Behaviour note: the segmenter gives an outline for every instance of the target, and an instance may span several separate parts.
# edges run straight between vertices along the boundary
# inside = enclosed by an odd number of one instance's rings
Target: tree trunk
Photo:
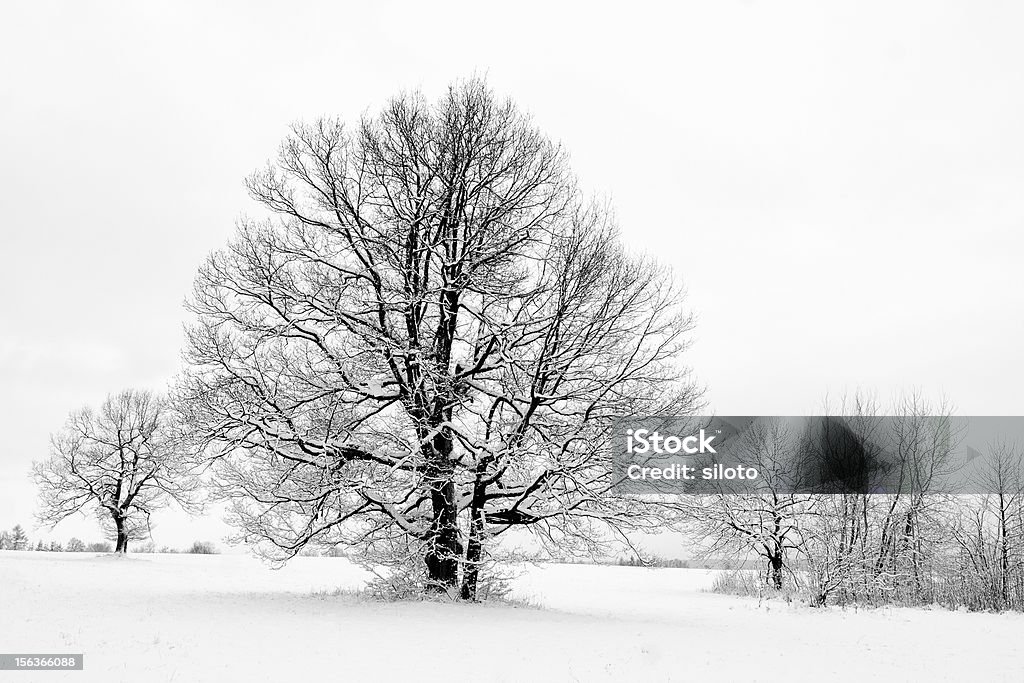
[[[784,553],[782,537],[782,517],[775,513],[773,521],[774,525],[773,534],[773,541],[769,549],[769,562],[772,584],[776,591],[781,591],[783,584],[783,557]],[[776,496],[774,504],[778,506],[778,500]]]
[[[426,558],[428,573],[428,590],[441,593],[449,591],[457,586],[459,557],[461,553],[457,523],[457,510],[454,499],[455,493],[454,484],[450,481],[439,483],[431,492],[432,514],[433,520]]]
[[[484,524],[482,509],[483,505],[483,489],[478,484],[474,493],[474,499],[470,512],[470,528],[463,574],[463,579],[460,597],[464,600],[476,600],[480,563],[482,556],[482,551]]]
[[[114,516],[114,520],[116,531],[116,542],[115,553],[127,554],[128,540],[126,530],[125,519],[120,516]]]
[[[777,554],[773,554],[769,559],[770,572],[772,584],[775,590],[781,590],[783,586],[783,559],[781,555]]]
[[[432,461],[428,479],[431,491],[432,521],[425,560],[428,572],[427,591],[445,593],[457,589],[459,564],[462,548],[459,540],[458,513],[450,457],[454,445],[447,430],[443,430],[433,438],[428,455]]]
[[[1009,546],[1007,516],[1007,507],[1004,495],[1001,491],[998,496],[999,508],[999,536],[1000,540],[999,555],[1000,562],[999,575],[1000,597],[1001,602],[1000,608],[1004,610],[1009,601],[1009,575],[1010,571],[1009,554]]]

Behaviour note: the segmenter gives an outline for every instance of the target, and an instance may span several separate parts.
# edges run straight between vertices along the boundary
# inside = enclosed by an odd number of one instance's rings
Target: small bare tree
[[[171,500],[186,504],[190,501],[189,473],[172,431],[171,415],[164,400],[147,391],[127,390],[107,398],[98,410],[84,408],[71,414],[64,428],[53,436],[50,458],[34,463],[33,475],[39,490],[41,507],[38,517],[40,522],[53,526],[77,512],[92,511],[116,540],[115,551],[121,553],[127,552],[129,539],[141,537],[148,529],[150,514]]]
[[[815,497],[797,492],[804,484],[805,475],[799,455],[798,434],[793,434],[783,421],[775,418],[754,423],[741,437],[736,446],[736,456],[746,464],[759,470],[758,490],[741,493],[730,491],[728,483],[720,484],[718,493],[682,497],[672,505],[682,516],[684,527],[706,555],[756,555],[766,563],[765,582],[776,590],[782,589],[787,571],[792,573],[791,560],[803,550],[802,527],[814,509]]]

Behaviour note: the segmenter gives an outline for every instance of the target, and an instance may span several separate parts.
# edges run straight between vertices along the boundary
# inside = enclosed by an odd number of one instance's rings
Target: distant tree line
[[[0,530],[0,550],[47,552],[96,553],[110,553],[115,551],[115,547],[112,543],[105,541],[87,543],[76,537],[71,537],[65,545],[55,540],[46,543],[40,538],[33,544],[21,525],[17,524],[9,530]],[[197,540],[192,545],[182,549],[166,546],[156,546],[152,541],[137,547],[136,552],[144,553],[187,554],[216,554],[220,552],[213,543]]]
[[[48,552],[91,552],[100,553],[112,551],[113,547],[109,542],[96,542],[87,544],[80,539],[73,537],[65,544],[61,544],[58,540],[47,543],[40,539],[33,545],[20,523],[8,530],[0,530],[0,550]]]
[[[647,558],[633,555],[618,558],[615,564],[619,566],[644,567],[673,568],[690,568],[691,564],[689,560],[674,558],[653,557]]]

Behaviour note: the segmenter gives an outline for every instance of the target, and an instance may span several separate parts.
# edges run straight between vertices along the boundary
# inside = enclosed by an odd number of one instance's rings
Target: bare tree
[[[127,390],[107,398],[99,409],[84,408],[71,414],[63,430],[53,435],[50,459],[34,463],[33,475],[39,489],[41,504],[38,520],[52,526],[80,511],[94,511],[116,541],[115,552],[126,553],[130,539],[140,537],[148,528],[151,513],[173,500],[187,505],[191,489],[187,469],[172,430],[171,415],[164,400],[147,391]]]
[[[908,584],[913,593],[928,599],[932,597],[929,583],[924,575],[924,565],[936,555],[937,546],[945,543],[948,533],[944,527],[944,511],[948,497],[942,491],[945,480],[955,469],[952,458],[955,445],[961,436],[951,420],[951,408],[945,400],[932,405],[917,394],[909,394],[896,403],[888,437],[888,444],[894,456],[891,473],[893,481],[892,490],[877,498],[882,510],[876,512],[873,551],[876,577],[886,576],[898,590],[900,583]]]
[[[803,549],[803,528],[809,515],[813,513],[816,500],[813,496],[794,492],[800,490],[806,477],[799,455],[798,437],[781,419],[773,418],[754,423],[741,437],[736,446],[736,456],[746,464],[757,469],[760,478],[756,491],[740,493],[730,491],[728,481],[719,485],[720,491],[712,494],[682,496],[670,506],[682,513],[683,526],[704,554],[712,556],[753,554],[765,561],[765,582],[776,590],[782,589],[787,571],[792,574],[791,560]]]
[[[530,528],[541,542],[555,545],[578,544],[642,519],[611,493],[609,441],[615,413],[688,413],[700,400],[678,360],[693,322],[679,307],[680,293],[665,270],[622,251],[609,209],[583,200],[559,150],[510,102],[496,100],[483,81],[457,83],[434,105],[418,94],[403,94],[350,130],[333,119],[294,127],[274,164],[249,178],[249,191],[273,216],[269,221],[245,220],[230,247],[211,256],[201,270],[190,306],[199,318],[189,335],[190,370],[177,391],[194,436],[208,446],[223,494],[235,500],[234,515],[246,538],[264,542],[287,558],[311,541],[351,546],[366,563],[418,562],[429,588],[473,596],[490,541],[511,528]]]
[[[897,397],[887,415],[874,400],[860,395],[842,403],[848,416],[842,421],[853,448],[844,447],[835,437],[817,440],[841,460],[853,463],[852,474],[838,478],[846,484],[818,497],[815,514],[806,527],[805,555],[813,588],[813,601],[823,605],[836,592],[845,599],[878,602],[901,600],[907,602],[931,600],[932,584],[925,576],[926,564],[935,560],[948,532],[944,529],[943,511],[946,497],[940,493],[944,477],[952,471],[951,459],[957,435],[951,421],[951,408],[945,400],[932,404],[915,394]],[[811,459],[822,460],[822,453],[814,452]]]
[[[1024,470],[1020,448],[1004,442],[997,442],[991,446],[986,456],[983,469],[978,473],[977,483],[983,493],[971,496],[961,496],[952,523],[952,535],[962,561],[960,572],[967,596],[975,602],[972,606],[993,609],[1021,608],[1024,604]]]

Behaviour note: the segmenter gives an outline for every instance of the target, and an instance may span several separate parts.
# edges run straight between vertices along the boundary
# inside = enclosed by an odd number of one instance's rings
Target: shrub
[[[780,591],[769,584],[764,573],[755,570],[743,569],[734,569],[719,572],[715,577],[710,592],[761,598],[782,598],[788,602],[798,598],[811,602],[808,591],[795,584],[793,579],[786,582]]]
[[[217,554],[217,551],[215,547],[212,543],[201,541],[195,541],[192,545],[186,552],[190,554]]]

